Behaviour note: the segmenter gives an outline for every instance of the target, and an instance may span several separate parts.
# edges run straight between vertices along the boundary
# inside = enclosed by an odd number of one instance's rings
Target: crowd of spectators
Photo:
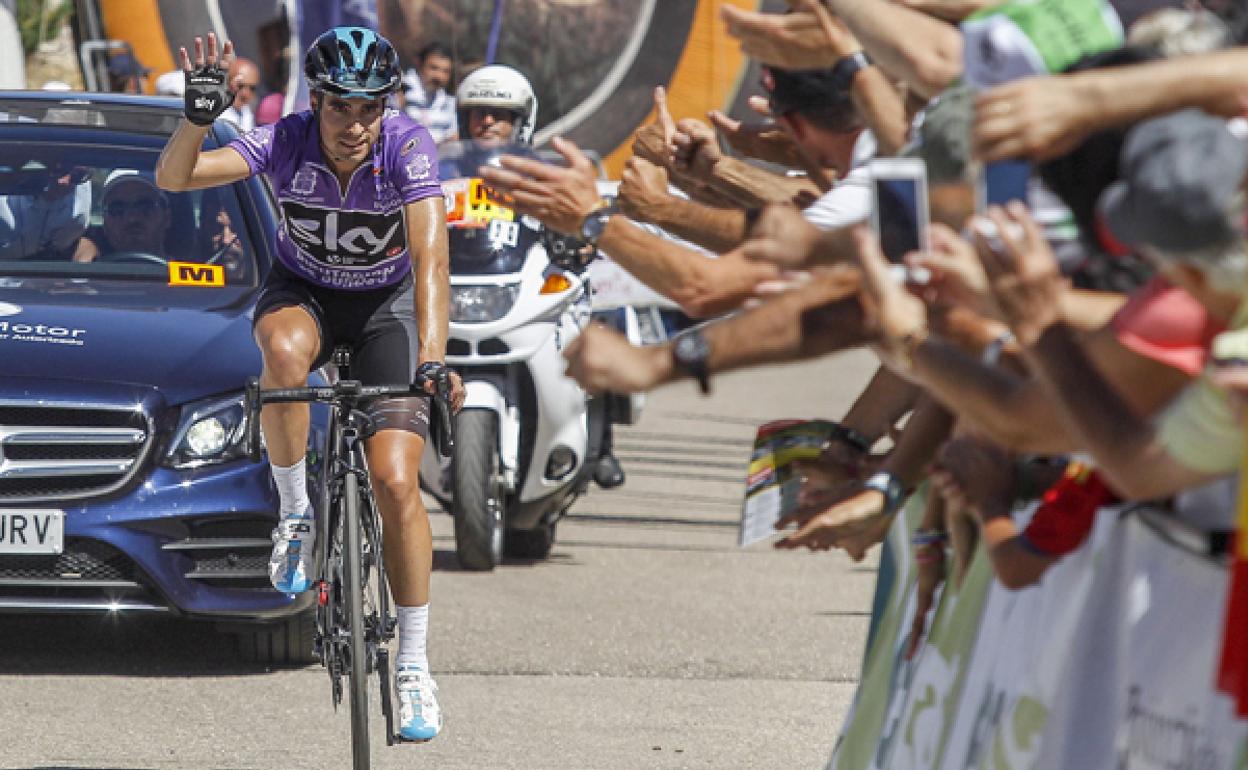
[[[1245,250],[1245,176],[1248,171],[1248,49],[1242,48],[1244,19],[1225,4],[1121,3],[1098,0],[790,0],[788,13],[752,12],[725,3],[722,18],[747,54],[764,66],[758,121],[740,122],[718,112],[676,121],[657,88],[654,122],[637,132],[616,202],[600,201],[591,164],[573,142],[555,139],[564,167],[514,157],[481,173],[513,196],[519,210],[570,236],[594,231],[599,249],[704,324],[666,343],[637,347],[609,328],[591,327],[566,349],[570,374],[590,391],[637,392],[680,378],[699,379],[713,396],[715,372],[816,357],[865,345],[878,352],[879,368],[817,460],[804,466],[799,510],[781,522],[780,549],[843,550],[858,560],[886,536],[902,503],[922,487],[927,507],[913,538],[921,590],[910,643],[921,645],[928,607],[947,572],[955,578],[982,544],[1002,585],[1017,589],[1041,581],[1046,569],[1085,544],[1097,511],[1117,501],[1153,501],[1185,524],[1211,534],[1234,530],[1236,482],[1243,448],[1242,407],[1248,397],[1248,254]],[[931,225],[926,247],[906,255],[903,271],[886,260],[871,222],[874,199],[870,159],[898,155],[925,162]],[[1025,199],[992,206],[981,204],[976,184],[990,164],[1023,159],[1032,173]],[[1015,523],[1018,510],[1041,503],[1025,526]]]

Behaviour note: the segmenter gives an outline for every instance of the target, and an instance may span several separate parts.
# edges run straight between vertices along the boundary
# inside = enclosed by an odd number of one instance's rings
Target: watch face
[[[709,348],[701,334],[693,333],[686,333],[677,338],[673,352],[678,361],[687,366],[704,365],[709,352]]]

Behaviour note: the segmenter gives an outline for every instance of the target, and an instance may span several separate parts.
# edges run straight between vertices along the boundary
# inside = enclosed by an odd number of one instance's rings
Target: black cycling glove
[[[227,70],[215,65],[205,65],[185,74],[184,114],[189,121],[198,126],[210,126],[218,116],[232,105],[235,94],[229,90]]]
[[[418,366],[416,373],[416,381],[426,380],[434,382],[439,396],[445,399],[449,399],[450,389],[449,370],[444,363],[435,361],[426,361]]]

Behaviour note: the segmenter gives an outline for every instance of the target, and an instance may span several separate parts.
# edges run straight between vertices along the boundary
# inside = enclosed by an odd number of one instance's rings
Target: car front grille
[[[0,402],[0,504],[80,499],[109,493],[125,485],[139,469],[152,442],[153,430],[143,411],[138,406],[53,405]]]
[[[62,554],[50,555],[0,555],[0,611],[121,611],[126,610],[167,611],[168,607],[150,589],[141,571],[133,561],[120,551],[105,543],[81,538],[67,538]]]

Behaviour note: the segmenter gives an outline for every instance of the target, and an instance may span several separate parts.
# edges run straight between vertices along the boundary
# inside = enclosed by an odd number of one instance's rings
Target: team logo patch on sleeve
[[[418,181],[428,179],[432,168],[432,163],[428,155],[424,154],[418,154],[406,165],[406,173],[410,179]]]

